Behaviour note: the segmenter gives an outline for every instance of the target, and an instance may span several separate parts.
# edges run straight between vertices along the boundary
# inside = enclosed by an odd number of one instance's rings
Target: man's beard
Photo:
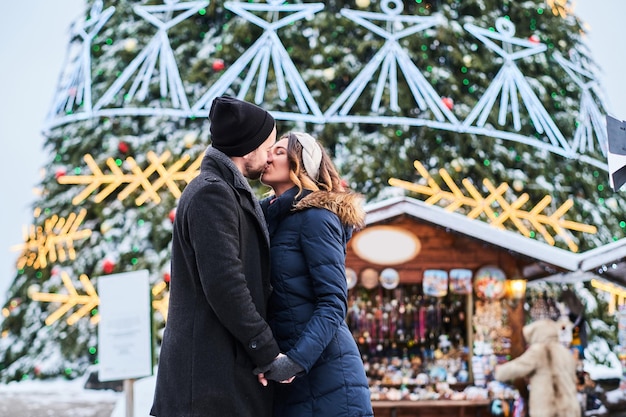
[[[245,166],[246,170],[246,174],[245,177],[252,180],[256,180],[260,179],[265,169],[265,164],[260,167],[254,167],[251,165],[246,164]]]

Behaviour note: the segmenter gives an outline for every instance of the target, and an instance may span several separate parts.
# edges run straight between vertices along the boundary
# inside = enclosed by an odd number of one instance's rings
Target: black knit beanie
[[[275,120],[268,112],[253,104],[228,96],[224,96],[213,99],[209,115],[212,146],[228,156],[244,156],[259,147],[269,136],[275,125]]]

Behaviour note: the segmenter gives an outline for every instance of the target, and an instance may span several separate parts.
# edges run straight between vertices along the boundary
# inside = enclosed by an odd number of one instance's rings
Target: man
[[[169,309],[160,353],[154,401],[150,414],[159,417],[269,417],[272,413],[272,387],[252,373],[255,368],[269,370],[278,362],[272,362],[280,353],[266,320],[266,305],[271,289],[269,278],[269,242],[265,221],[257,200],[246,179],[258,179],[266,166],[270,149],[276,139],[275,121],[269,113],[257,106],[228,96],[214,99],[209,115],[212,145],[206,151],[199,176],[189,183],[180,197],[173,229]]]

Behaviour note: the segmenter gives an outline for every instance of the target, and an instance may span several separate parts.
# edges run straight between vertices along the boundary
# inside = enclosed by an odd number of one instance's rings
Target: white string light
[[[608,164],[587,154],[594,151],[594,133],[604,156],[607,142],[606,127],[600,109],[592,94],[597,88],[595,81],[584,81],[591,76],[578,61],[567,61],[558,53],[553,56],[581,89],[579,121],[572,141],[566,140],[530,86],[528,79],[518,68],[514,61],[546,52],[544,44],[514,37],[514,24],[503,18],[496,19],[496,32],[468,24],[464,28],[505,60],[504,64],[483,95],[465,119],[460,121],[426,79],[399,40],[441,23],[441,16],[424,16],[402,15],[403,3],[398,0],[382,0],[380,13],[343,9],[342,15],[386,40],[383,46],[325,112],[321,111],[277,33],[280,28],[302,19],[311,18],[324,7],[323,3],[286,5],[280,0],[270,0],[267,4],[227,2],[223,6],[265,31],[194,104],[189,102],[167,34],[168,29],[188,18],[207,5],[207,1],[185,2],[166,0],[164,5],[134,7],[135,12],[158,29],[156,34],[93,106],[91,92],[91,42],[114,12],[113,6],[103,11],[100,0],[92,7],[90,19],[82,27],[76,26],[73,30],[80,43],[80,52],[67,65],[67,75],[61,79],[45,129],[90,118],[124,116],[165,116],[175,118],[206,117],[213,98],[223,94],[235,84],[239,84],[238,98],[243,99],[255,84],[254,102],[263,105],[269,69],[272,64],[279,98],[284,101],[292,95],[300,113],[269,110],[276,119],[318,123],[362,123],[388,125],[423,126],[433,129],[479,135],[521,143],[589,164],[606,171]],[[403,75],[418,108],[422,111],[414,117],[401,116],[402,110],[398,102],[398,74]],[[146,100],[149,84],[159,81],[161,97],[170,99],[170,107],[156,107],[140,106]],[[369,83],[375,83],[375,92],[366,115],[353,112],[353,107]],[[520,133],[522,105],[526,110],[540,138]],[[134,100],[139,106],[117,106],[114,99],[130,81],[130,87],[124,101]],[[487,120],[499,95],[500,101],[497,120],[500,127],[487,125]],[[379,115],[383,94],[389,94],[389,111],[398,115]],[[253,12],[265,12],[277,20],[267,22]],[[372,21],[385,21],[385,27],[378,26]],[[509,115],[512,119],[512,129],[506,123]],[[158,80],[153,79],[158,64]],[[248,68],[244,80],[239,79]]]

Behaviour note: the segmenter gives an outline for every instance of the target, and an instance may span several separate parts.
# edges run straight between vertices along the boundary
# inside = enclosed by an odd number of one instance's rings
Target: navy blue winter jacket
[[[346,244],[352,233],[353,226],[362,222],[364,213],[359,205],[360,197],[352,193],[316,192],[306,191],[296,199],[298,188],[293,188],[275,199],[265,199],[261,204],[268,223],[271,248],[271,280],[273,289],[268,308],[268,320],[281,351],[304,368],[305,374],[296,378],[291,384],[276,384],[274,417],[346,417],[373,416],[368,385],[361,357],[354,339],[345,322],[347,311],[347,285],[345,271]]]

